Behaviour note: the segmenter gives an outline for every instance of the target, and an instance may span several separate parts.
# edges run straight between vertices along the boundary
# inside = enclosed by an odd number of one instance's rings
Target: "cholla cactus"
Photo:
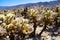
[[[58,14],[50,10],[46,10],[48,11],[42,14],[43,16],[44,21],[45,20],[50,20],[48,22],[54,21],[54,20],[57,15]]]
[[[6,21],[8,24],[12,22],[13,19],[14,21],[15,15],[16,14],[9,13],[6,15]]]
[[[15,24],[15,25],[20,24],[24,24],[29,22],[29,20],[27,19],[22,18],[24,17],[16,17],[18,18],[14,18],[16,19],[11,22]]]
[[[7,23],[6,25],[6,23],[2,23],[1,26],[4,28],[6,28]]]
[[[58,14],[50,10],[46,10],[48,11],[41,14],[42,15],[41,18],[40,22],[44,24],[44,26],[40,34],[41,35],[44,29],[45,30],[47,26],[48,25],[53,22],[55,18],[57,15]]]
[[[32,22],[34,23],[33,28],[34,26],[34,31],[33,32],[35,36],[35,32],[37,25],[36,26],[37,19],[36,19],[39,14],[38,10],[36,9],[28,9],[27,14],[28,17],[31,21]]]
[[[22,28],[19,30],[23,30],[20,32],[23,32],[25,34],[29,34],[33,32],[33,25],[28,24],[29,20],[27,19],[22,18],[24,17],[17,17],[16,19],[11,22],[12,23],[8,25],[7,28],[9,31],[13,31],[14,33],[15,29]]]
[[[0,26],[0,36],[4,35],[6,33],[6,29]]]
[[[29,20],[27,19],[25,19],[23,17],[17,18],[15,19],[19,19],[14,21],[16,21],[16,25],[19,26],[24,34],[29,34],[33,32],[33,25],[28,24]],[[30,31],[30,29],[31,29],[31,30]]]
[[[36,17],[38,14],[39,13],[38,10],[34,9],[28,9],[27,15],[30,17]]]
[[[24,12],[24,8],[21,8],[20,11],[20,13]]]
[[[33,25],[29,24],[24,24],[23,26],[23,30],[22,30],[24,34],[29,34],[33,32],[34,30]]]
[[[3,14],[0,14],[0,22],[5,22],[6,18],[7,17]]]
[[[16,28],[17,30],[17,26],[16,26],[12,24],[8,24],[10,25],[6,25],[8,26],[6,27],[9,32],[14,32],[15,30]]]
[[[58,13],[52,11],[48,11],[50,12],[50,16],[48,17],[51,23],[52,20],[53,22],[54,20],[58,15]]]

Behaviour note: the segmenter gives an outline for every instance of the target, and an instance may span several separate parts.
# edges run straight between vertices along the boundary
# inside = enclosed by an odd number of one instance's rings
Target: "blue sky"
[[[40,2],[44,2],[55,1],[53,0],[0,0],[0,6],[12,6],[21,4],[32,3]]]

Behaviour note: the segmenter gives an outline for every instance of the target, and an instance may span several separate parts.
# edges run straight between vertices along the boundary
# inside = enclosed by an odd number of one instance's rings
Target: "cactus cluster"
[[[44,29],[47,29],[47,27],[56,27],[60,27],[59,23],[60,25],[60,15],[59,11],[60,13],[59,8],[58,6],[58,10],[56,10],[58,11],[47,8],[44,8],[44,6],[41,10],[40,12],[38,9],[28,8],[23,9],[25,8],[20,9],[8,10],[5,11],[4,9],[2,12],[0,10],[0,36],[7,34],[9,34],[9,36],[12,32],[14,35],[17,31],[17,34],[21,37],[24,35],[22,34],[27,35],[31,35],[29,36],[33,35],[34,34],[36,36],[35,32],[36,34],[36,30],[37,26],[42,27],[43,27],[43,28],[40,33],[41,34],[37,34],[41,36],[42,32],[46,30]],[[21,14],[19,15],[16,14]],[[54,25],[55,26],[53,26],[53,25]],[[57,26],[57,25],[58,25],[59,26]],[[32,33],[33,33],[33,34],[32,34]]]

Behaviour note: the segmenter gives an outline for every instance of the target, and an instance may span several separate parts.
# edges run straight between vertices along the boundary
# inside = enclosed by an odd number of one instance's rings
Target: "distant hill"
[[[52,1],[48,2],[44,2],[32,3],[24,4],[13,6],[0,6],[1,11],[3,9],[8,9],[17,8],[26,7],[37,6],[41,6],[42,5],[50,7],[50,6],[54,6],[60,4],[60,1]]]

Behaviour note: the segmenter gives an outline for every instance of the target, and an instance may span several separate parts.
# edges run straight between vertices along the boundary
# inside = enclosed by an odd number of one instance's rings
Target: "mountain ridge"
[[[60,4],[60,1],[51,1],[49,2],[44,2],[32,3],[24,4],[13,6],[0,6],[0,9],[7,9],[18,8],[25,7],[23,8],[27,7],[36,6],[41,6],[42,5],[50,7],[51,6],[55,6],[59,4]]]

